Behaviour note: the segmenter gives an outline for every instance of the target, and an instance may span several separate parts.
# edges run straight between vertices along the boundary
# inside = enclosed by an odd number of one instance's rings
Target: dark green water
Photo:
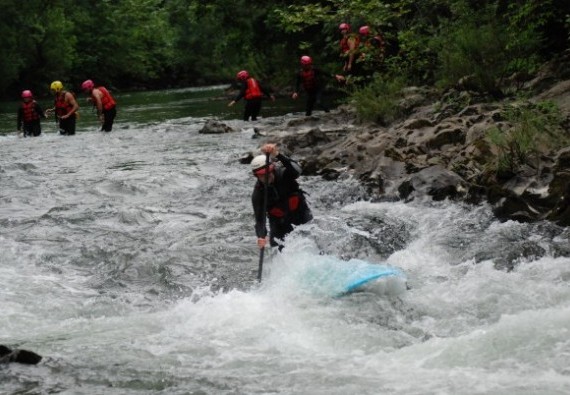
[[[205,118],[213,118],[222,120],[235,119],[241,119],[243,112],[244,100],[231,107],[226,106],[231,100],[231,96],[226,93],[227,86],[215,86],[213,87],[177,89],[170,90],[135,92],[113,92],[117,102],[118,113],[115,124],[119,129],[123,125],[134,123],[144,123],[161,122],[188,117]],[[261,113],[262,117],[276,116],[294,112],[304,112],[304,96],[295,101],[289,98],[277,98],[275,102],[268,100],[264,101]],[[0,102],[0,135],[15,133],[16,129],[18,101]],[[80,94],[77,98],[80,108],[80,117],[77,124],[77,133],[98,127],[93,107],[88,104],[84,95]],[[47,133],[55,132],[56,128],[53,118],[42,121],[42,130]],[[37,100],[44,110],[53,105],[51,98],[42,98]]]

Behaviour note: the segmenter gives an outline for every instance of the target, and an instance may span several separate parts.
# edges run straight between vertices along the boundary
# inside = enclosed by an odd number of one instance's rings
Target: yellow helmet
[[[50,86],[50,90],[53,92],[57,93],[63,90],[63,85],[61,81],[53,81]]]

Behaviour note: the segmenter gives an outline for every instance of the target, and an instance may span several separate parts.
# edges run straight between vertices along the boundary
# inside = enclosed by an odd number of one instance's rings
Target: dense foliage
[[[28,88],[45,95],[50,82],[57,78],[74,87],[87,77],[117,88],[157,87],[199,85],[231,81],[236,71],[245,68],[276,86],[290,85],[299,55],[310,54],[326,70],[340,73],[338,23],[347,21],[355,28],[366,23],[385,36],[386,56],[381,66],[369,72],[368,79],[388,79],[398,75],[399,84],[431,84],[444,87],[454,84],[462,77],[471,76],[478,89],[493,91],[500,80],[515,73],[531,74],[543,60],[568,47],[570,26],[570,3],[566,0],[306,0],[283,1],[279,0],[209,0],[0,0],[2,11],[0,15],[0,93],[13,98],[21,89]]]

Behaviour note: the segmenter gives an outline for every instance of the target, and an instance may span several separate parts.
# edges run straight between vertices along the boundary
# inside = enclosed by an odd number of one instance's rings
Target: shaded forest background
[[[300,55],[311,55],[319,66],[331,72],[340,72],[338,24],[346,21],[356,30],[366,23],[375,31],[382,31],[387,44],[387,56],[383,64],[370,77],[367,84],[377,90],[388,91],[407,85],[422,84],[445,88],[470,75],[475,88],[489,92],[495,92],[501,80],[514,75],[521,80],[535,72],[541,63],[568,48],[570,40],[570,1],[566,0],[326,0],[320,1],[224,0],[0,0],[0,96],[15,100],[22,89],[32,89],[37,96],[48,95],[50,81],[62,80],[68,89],[77,90],[80,83],[89,78],[118,90],[167,88],[205,85],[231,82],[239,69],[246,69],[276,89],[291,85]]]

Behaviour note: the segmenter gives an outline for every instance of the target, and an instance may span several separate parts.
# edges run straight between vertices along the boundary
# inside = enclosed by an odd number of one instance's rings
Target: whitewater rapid
[[[70,138],[50,133],[31,139],[0,135],[0,344],[32,350],[45,357],[38,366],[0,365],[0,393],[131,394],[515,394],[570,394],[570,262],[569,231],[547,223],[529,224],[496,221],[486,206],[471,207],[449,202],[368,202],[358,184],[348,176],[332,183],[315,177],[301,179],[316,220],[295,230],[282,254],[268,251],[262,284],[257,283],[258,254],[255,244],[250,196],[254,180],[239,158],[259,145],[250,126],[240,121],[227,121],[240,132],[223,135],[199,135],[204,118],[184,118],[150,123],[123,122],[111,134],[101,134],[94,126]],[[340,261],[354,258],[397,266],[406,272],[410,289],[397,295],[353,294],[343,298],[326,297],[303,285],[303,271],[332,257]]]

